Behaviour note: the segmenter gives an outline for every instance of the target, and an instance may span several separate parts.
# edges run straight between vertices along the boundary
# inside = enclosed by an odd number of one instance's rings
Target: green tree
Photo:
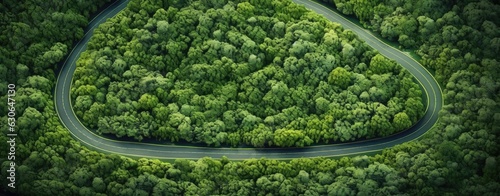
[[[313,142],[312,141],[309,137],[304,135],[305,134],[300,131],[296,130],[293,130],[279,129],[275,131],[273,143],[277,146],[284,147],[297,146],[301,147],[302,146],[309,145]]]
[[[351,73],[346,70],[346,69],[339,67],[337,67],[329,74],[328,81],[330,84],[338,86],[341,88],[345,88],[350,85],[351,81]]]
[[[397,130],[403,130],[409,128],[412,124],[412,123],[408,116],[405,112],[401,112],[395,115],[393,120],[394,126]]]
[[[379,54],[377,54],[371,59],[369,69],[372,70],[373,73],[377,74],[381,74],[385,73],[392,72],[394,68],[394,64],[383,56]]]
[[[155,95],[147,94],[143,94],[138,101],[139,107],[146,110],[150,110],[156,107],[159,101],[157,97]]]

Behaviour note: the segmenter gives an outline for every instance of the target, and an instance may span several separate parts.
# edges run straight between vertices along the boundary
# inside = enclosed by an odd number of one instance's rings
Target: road
[[[79,121],[71,107],[70,92],[73,75],[76,65],[76,61],[82,51],[84,51],[94,29],[108,18],[112,17],[125,7],[129,0],[119,0],[104,10],[91,21],[86,29],[84,37],[77,43],[64,63],[57,78],[54,100],[57,112],[62,123],[69,130],[73,137],[89,148],[107,153],[119,154],[132,157],[139,157],[165,159],[175,159],[179,158],[192,159],[198,159],[202,157],[209,157],[218,158],[225,156],[233,160],[242,160],[252,158],[289,159],[305,157],[336,157],[372,153],[399,144],[417,139],[429,130],[437,122],[438,113],[442,106],[442,93],[438,84],[433,76],[420,64],[402,52],[386,44],[366,30],[360,27],[327,8],[315,2],[308,0],[293,0],[297,3],[301,4],[334,22],[340,23],[345,29],[349,29],[356,33],[365,42],[385,56],[395,60],[412,73],[422,88],[426,98],[427,106],[424,117],[415,125],[409,129],[394,135],[382,138],[339,144],[320,145],[301,148],[220,148],[154,144],[135,142],[127,142],[108,139],[91,132]]]

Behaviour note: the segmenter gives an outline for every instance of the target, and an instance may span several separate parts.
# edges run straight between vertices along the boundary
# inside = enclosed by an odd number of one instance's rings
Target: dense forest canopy
[[[387,39],[399,42],[402,47],[415,49],[422,58],[422,62],[428,67],[437,70],[436,78],[445,85],[452,74],[459,70],[473,69],[473,72],[482,72],[481,67],[491,70],[497,69],[498,62],[490,61],[496,59],[500,51],[500,32],[497,28],[500,24],[500,15],[498,11],[500,7],[495,1],[481,0],[447,0],[443,1],[431,0],[410,0],[406,1],[390,0],[375,1],[363,0],[321,0],[333,5],[344,14],[355,15],[366,27],[371,29]]]
[[[226,3],[215,3],[196,1],[189,4],[165,5],[161,2],[142,2],[139,6],[133,2],[119,14],[102,25],[96,30],[87,50],[78,61],[72,93],[75,112],[84,124],[100,133],[132,137],[136,139],[153,138],[160,140],[198,142],[216,146],[223,144],[234,146],[242,144],[257,146],[302,146],[320,142],[343,141],[386,136],[410,127],[423,115],[424,109],[420,87],[413,81],[411,75],[399,65],[375,52],[351,32],[293,3],[276,1],[264,4],[241,1],[230,1]]]
[[[0,88],[2,100],[6,100],[5,94],[8,83],[16,83],[16,114],[18,118],[18,130],[16,158],[18,182],[15,189],[7,188],[7,178],[0,179],[3,190],[21,195],[206,195],[214,194],[225,195],[392,195],[398,194],[421,195],[497,195],[500,191],[500,157],[498,139],[500,135],[499,90],[499,68],[498,43],[499,33],[498,22],[499,6],[491,1],[446,1],[438,0],[416,1],[341,1],[345,4],[372,6],[374,13],[357,16],[364,20],[394,21],[394,16],[417,20],[422,15],[444,22],[420,40],[416,39],[415,48],[430,48],[421,52],[424,66],[434,68],[443,86],[446,105],[436,126],[419,140],[399,145],[372,156],[345,157],[338,159],[296,159],[289,161],[281,161],[264,159],[235,162],[223,158],[219,160],[208,158],[193,161],[180,159],[169,163],[151,159],[132,159],[116,155],[108,155],[90,150],[71,137],[68,131],[61,124],[54,110],[52,90],[54,86],[56,65],[69,52],[72,43],[81,37],[86,22],[103,2],[99,1],[80,1],[52,2],[32,0],[20,1],[5,0],[0,3]],[[7,145],[0,145],[1,176],[7,176]],[[0,104],[0,121],[7,122],[7,104]],[[6,141],[7,123],[0,123],[0,141]],[[61,12],[84,20],[81,24],[75,20],[60,20]],[[251,5],[262,4],[273,1],[251,0]],[[421,2],[431,7],[422,10]],[[141,1],[133,0],[132,4],[140,5]]]

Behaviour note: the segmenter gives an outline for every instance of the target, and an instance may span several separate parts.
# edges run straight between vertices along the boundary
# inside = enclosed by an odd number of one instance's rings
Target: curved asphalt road
[[[387,45],[374,36],[368,31],[352,23],[336,13],[317,3],[307,0],[293,0],[297,3],[301,4],[335,22],[339,23],[345,28],[353,31],[368,44],[387,57],[395,60],[406,68],[418,80],[426,95],[427,107],[424,117],[415,125],[411,128],[398,134],[383,138],[340,144],[323,145],[300,148],[289,148],[285,149],[273,148],[220,148],[165,145],[158,145],[145,143],[116,141],[104,138],[93,133],[81,124],[71,108],[70,95],[71,82],[76,65],[75,63],[81,52],[85,49],[95,27],[102,23],[108,18],[112,17],[125,7],[129,0],[119,0],[107,8],[92,20],[86,29],[84,38],[79,41],[66,60],[59,74],[55,91],[55,100],[56,110],[63,124],[75,138],[88,147],[99,151],[135,157],[143,157],[163,159],[175,159],[179,158],[196,159],[206,156],[216,158],[226,156],[230,159],[239,160],[264,157],[274,159],[288,159],[304,157],[333,157],[368,153],[382,150],[418,138],[431,128],[436,122],[438,118],[438,112],[442,106],[442,95],[439,85],[431,74],[420,64],[400,51]]]

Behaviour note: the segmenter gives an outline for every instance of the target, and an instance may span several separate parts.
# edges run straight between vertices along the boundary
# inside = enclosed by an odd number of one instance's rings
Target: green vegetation
[[[87,50],[78,61],[72,93],[75,112],[85,125],[102,134],[113,134],[119,137],[132,137],[137,140],[152,138],[160,140],[196,142],[214,146],[226,145],[237,146],[243,144],[257,147],[270,146],[303,146],[319,142],[344,141],[385,136],[407,129],[423,115],[422,93],[410,74],[400,66],[373,51],[349,31],[291,2],[252,3],[236,1],[218,4],[201,1],[194,1],[187,5],[181,4],[165,5],[161,3],[143,2],[139,8],[133,2],[120,14],[109,20],[96,30]]]
[[[407,18],[416,19],[420,16],[436,17],[435,21],[445,17],[446,24],[459,30],[452,42],[441,36],[446,25],[436,27],[429,37],[435,37],[440,41],[435,43],[427,39],[415,42],[419,46],[425,46],[432,50],[422,50],[423,64],[436,69],[436,75],[444,85],[445,105],[439,123],[420,140],[399,145],[372,157],[362,156],[332,160],[326,159],[295,159],[288,162],[262,159],[233,162],[226,159],[216,160],[207,157],[196,161],[179,160],[169,163],[145,159],[134,160],[116,155],[106,155],[91,151],[72,139],[68,131],[63,128],[53,108],[52,90],[55,80],[54,68],[71,47],[71,43],[80,38],[89,15],[102,5],[96,1],[67,1],[67,4],[30,0],[20,2],[7,0],[0,3],[0,83],[1,100],[6,100],[5,94],[7,83],[17,84],[16,107],[19,133],[16,156],[18,182],[15,189],[8,188],[6,177],[0,180],[3,189],[21,195],[185,195],[330,195],[387,195],[396,194],[423,195],[497,195],[500,191],[500,155],[498,141],[500,134],[499,90],[500,82],[498,74],[499,64],[498,48],[499,24],[498,18],[500,7],[487,1],[407,1],[374,1],[371,5],[375,8],[385,6],[388,14],[404,9]],[[7,176],[7,145],[0,145],[1,176]],[[72,13],[73,17],[83,19],[82,23],[75,24],[76,20],[60,20],[61,13]],[[0,141],[6,141],[7,123],[0,123]],[[7,109],[5,104],[0,104],[0,122],[6,122]],[[270,1],[249,1],[253,5],[263,4]],[[424,5],[430,5],[432,9],[418,10]],[[387,16],[377,19],[384,21],[393,19]],[[370,20],[376,19],[374,15],[363,16]],[[368,3],[357,0],[355,5]],[[399,8],[384,5],[401,5]],[[130,3],[140,4],[139,0]],[[381,12],[374,8],[374,13]],[[463,28],[465,33],[459,33]]]

